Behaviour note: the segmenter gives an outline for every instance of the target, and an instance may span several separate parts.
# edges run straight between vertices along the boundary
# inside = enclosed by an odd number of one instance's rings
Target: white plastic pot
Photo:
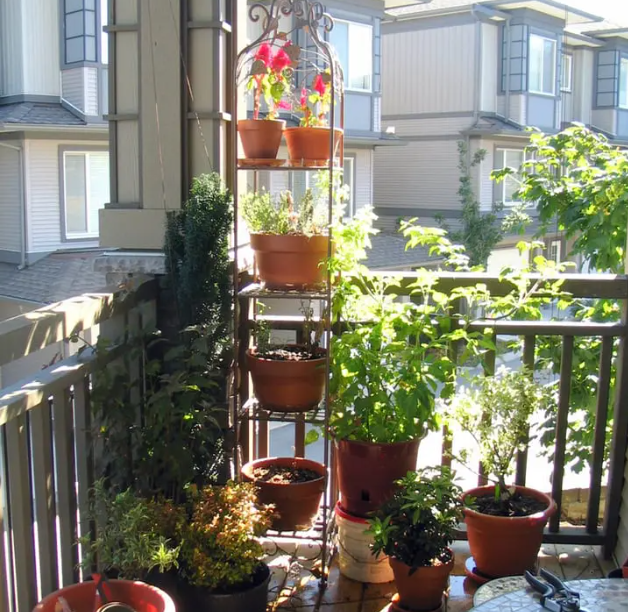
[[[348,578],[365,583],[384,583],[394,581],[394,576],[386,555],[376,557],[371,553],[370,545],[373,541],[373,537],[365,534],[369,524],[366,519],[349,515],[337,503],[336,508],[336,521],[338,528],[339,567],[341,573]]]

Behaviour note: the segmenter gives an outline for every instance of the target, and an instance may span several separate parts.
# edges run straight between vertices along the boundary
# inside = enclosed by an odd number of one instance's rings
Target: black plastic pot
[[[267,607],[268,591],[268,586],[270,579],[270,570],[266,564],[261,564],[255,576],[253,585],[248,589],[231,593],[217,593],[207,589],[196,587],[187,587],[181,597],[185,604],[183,610],[198,612],[265,612]]]

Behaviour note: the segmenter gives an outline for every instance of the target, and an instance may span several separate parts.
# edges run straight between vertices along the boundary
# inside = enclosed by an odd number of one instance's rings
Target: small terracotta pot
[[[240,136],[245,157],[248,159],[276,159],[281,142],[283,131],[287,122],[282,120],[256,119],[244,119],[238,121],[238,132]]]
[[[244,481],[254,483],[258,490],[258,499],[263,504],[275,504],[276,515],[273,519],[271,528],[280,531],[295,531],[309,528],[318,512],[322,495],[325,489],[327,472],[326,467],[320,463],[302,458],[280,457],[282,458],[268,458],[250,462],[241,468],[241,476]],[[276,465],[283,467],[291,467],[311,470],[320,475],[318,479],[300,483],[284,484],[265,482],[254,479],[254,469],[265,466]]]
[[[550,518],[557,510],[557,506],[550,496],[530,488],[517,486],[516,491],[528,495],[545,503],[547,508],[542,512],[526,517],[502,517],[483,514],[471,509],[464,509],[469,547],[479,573],[494,578],[517,575],[522,575],[527,569],[533,571],[542,542],[544,528]],[[494,495],[495,486],[491,485],[472,489],[464,493],[463,498]]]
[[[324,392],[326,371],[325,367],[326,353],[325,349],[320,349],[320,358],[303,361],[283,361],[260,358],[253,349],[249,349],[246,354],[246,363],[252,377],[255,397],[265,409],[280,412],[303,412],[316,408],[321,401]]]
[[[326,268],[323,263],[328,256],[329,242],[329,236],[316,235],[312,236],[298,235],[250,234],[251,246],[255,253],[259,278],[265,283],[266,287],[275,289],[288,288],[303,288],[314,287],[325,282],[326,275]]]
[[[336,440],[338,486],[341,494],[340,504],[345,511],[355,516],[365,517],[393,495],[395,488],[394,482],[416,468],[420,438],[406,442],[387,444],[379,444],[346,440]]]
[[[420,567],[410,575],[411,567],[390,556],[389,562],[394,574],[395,582],[399,595],[399,603],[402,608],[415,611],[429,611],[439,609],[442,603],[443,593],[447,588],[449,576],[454,566],[454,556],[452,551],[448,548],[451,558],[447,563],[440,563],[427,567]]]
[[[112,600],[129,605],[138,612],[175,612],[175,606],[169,595],[157,588],[139,581],[109,580],[107,584],[111,588]],[[64,598],[71,609],[77,612],[86,612],[98,609],[100,600],[96,593],[96,581],[89,581],[66,587],[52,593],[46,597],[34,608],[33,612],[54,612],[60,597]]]
[[[284,133],[288,150],[288,154],[291,161],[296,162],[303,162],[306,164],[321,165],[325,165],[330,158],[331,134],[331,127],[291,127],[284,130]],[[333,157],[338,157],[343,136],[343,130],[336,128],[334,130],[334,148]]]

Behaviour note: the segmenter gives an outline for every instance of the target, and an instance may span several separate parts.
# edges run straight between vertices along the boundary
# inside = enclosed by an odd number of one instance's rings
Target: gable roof
[[[20,103],[0,105],[0,124],[13,125],[17,124],[22,125],[56,125],[67,126],[86,125],[86,122],[59,103],[22,102]]]

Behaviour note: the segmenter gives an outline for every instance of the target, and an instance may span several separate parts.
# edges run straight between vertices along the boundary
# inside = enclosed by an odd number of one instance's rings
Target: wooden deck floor
[[[309,573],[293,568],[293,571],[285,572],[279,563],[276,567],[271,585],[273,599],[270,608],[276,612],[286,611],[299,612],[383,612],[395,592],[394,583],[389,583],[378,585],[365,585],[346,578],[340,574],[336,564],[331,568],[329,585],[321,595],[318,586],[318,581]],[[614,567],[613,563],[603,560],[597,547],[577,546],[568,546],[548,544],[543,546],[539,556],[541,567],[545,567],[563,579],[602,578]],[[446,612],[462,612],[472,609],[473,595],[477,589],[477,585],[464,575],[464,564],[469,555],[467,542],[456,542],[453,547],[456,555],[455,567],[451,580],[450,595],[447,604]]]

